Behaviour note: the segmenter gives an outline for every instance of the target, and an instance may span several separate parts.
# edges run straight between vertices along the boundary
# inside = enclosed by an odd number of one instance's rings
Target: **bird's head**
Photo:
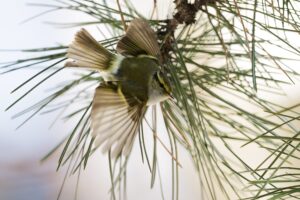
[[[167,76],[160,70],[158,70],[154,75],[159,84],[160,87],[162,88],[163,92],[171,98],[173,98],[172,94],[171,93],[172,91],[170,82]]]

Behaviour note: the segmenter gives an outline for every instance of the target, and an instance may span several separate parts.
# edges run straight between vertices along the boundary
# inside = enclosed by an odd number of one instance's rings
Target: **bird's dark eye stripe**
[[[164,84],[159,81],[160,86],[163,88],[165,88]]]

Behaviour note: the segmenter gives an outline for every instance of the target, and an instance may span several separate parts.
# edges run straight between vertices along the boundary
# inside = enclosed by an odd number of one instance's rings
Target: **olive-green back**
[[[137,57],[129,57],[124,59],[121,64],[117,74],[119,81],[120,79],[120,84],[122,92],[126,97],[133,97],[142,103],[147,102],[148,98],[148,89],[149,83],[154,75],[159,69],[156,59],[146,56],[141,56]]]

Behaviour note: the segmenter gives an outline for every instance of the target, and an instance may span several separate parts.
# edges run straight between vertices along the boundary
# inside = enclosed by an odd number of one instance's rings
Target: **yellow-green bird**
[[[95,139],[95,143],[96,147],[103,145],[103,152],[110,150],[113,157],[117,157],[122,154],[127,156],[131,150],[140,125],[147,109],[149,106],[170,98],[171,94],[171,89],[170,84],[165,74],[161,71],[160,60],[160,50],[155,32],[151,29],[150,25],[144,19],[135,19],[130,24],[125,34],[117,44],[117,54],[111,53],[103,47],[84,29],[81,30],[76,34],[75,39],[67,51],[67,57],[73,60],[66,63],[66,66],[79,67],[94,69],[100,72],[105,81],[96,89],[91,112],[91,119],[92,135]]]

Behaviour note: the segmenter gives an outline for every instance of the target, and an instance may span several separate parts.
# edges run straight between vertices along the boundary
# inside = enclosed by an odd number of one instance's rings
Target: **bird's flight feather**
[[[95,137],[95,143],[96,147],[103,145],[103,152],[110,150],[112,151],[112,157],[116,157],[120,155],[121,152],[124,156],[128,155],[132,148],[133,142],[144,115],[146,108],[143,104],[139,103],[133,98],[127,98],[118,92],[117,89],[103,85],[97,88],[94,98],[91,116],[92,122],[92,137]]]
[[[127,30],[125,36],[118,42],[117,47],[117,51],[122,54],[136,56],[142,54],[146,54],[158,58],[156,59],[160,59],[160,49],[157,40],[156,34],[153,30],[149,25],[147,21],[142,19],[133,19],[135,20],[131,21],[130,25]]]

